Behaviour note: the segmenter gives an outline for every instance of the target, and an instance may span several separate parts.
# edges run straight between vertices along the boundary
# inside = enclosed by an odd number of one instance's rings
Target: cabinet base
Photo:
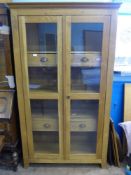
[[[47,163],[56,164],[54,163],[63,164],[100,164],[103,168],[102,163],[101,159],[92,160],[86,159],[88,160],[73,160],[75,159],[71,160],[57,159],[52,160],[48,159],[49,160],[45,159],[31,159],[30,158],[29,163],[25,163],[24,166],[24,168],[27,168],[28,167],[30,163]]]

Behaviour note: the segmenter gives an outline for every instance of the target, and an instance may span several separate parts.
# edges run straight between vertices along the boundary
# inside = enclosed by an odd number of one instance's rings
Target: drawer
[[[91,119],[83,119],[85,120],[81,119],[81,121],[77,120],[78,119],[73,119],[71,122],[71,131],[78,131],[82,132],[91,131],[96,131],[97,125],[97,124],[96,120],[89,118]]]
[[[71,122],[71,131],[78,131],[82,132],[83,130],[83,132],[90,131],[96,131],[97,125],[97,121],[95,119],[91,119],[92,118],[88,119],[72,119]],[[58,120],[54,119],[44,119],[36,118],[38,119],[33,119],[33,131],[58,131]]]
[[[84,53],[86,54],[81,53],[77,54],[79,53],[74,54],[76,53],[71,54],[72,66],[77,67],[77,66],[81,66],[85,67],[83,66],[94,67],[100,67],[101,58],[100,53],[101,52],[98,52],[94,53]]]
[[[33,131],[58,131],[58,120],[56,119],[48,119],[36,118],[38,119],[33,119],[33,125],[32,123],[33,127]]]
[[[30,67],[37,66],[41,67],[42,66],[56,66],[57,64],[57,54],[28,54],[28,64]]]

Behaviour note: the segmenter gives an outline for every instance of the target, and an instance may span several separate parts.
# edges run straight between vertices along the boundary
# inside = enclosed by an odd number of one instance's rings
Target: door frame
[[[107,69],[108,65],[108,54],[110,31],[110,16],[95,16],[91,15],[91,16],[87,15],[89,16],[84,15],[86,16],[65,16],[63,20],[64,31],[63,38],[63,46],[65,47],[63,51],[64,57],[64,61],[63,65],[65,66],[64,73],[64,99],[65,103],[64,110],[64,120],[65,122],[64,127],[66,137],[65,138],[65,155],[66,159],[81,159],[86,160],[88,155],[91,159],[97,158],[95,159],[101,159],[102,157],[102,147],[104,122],[105,112],[106,92]],[[101,71],[100,88],[100,92],[98,93],[71,93],[71,78],[70,80],[71,74],[71,69],[70,71],[71,63],[71,58],[70,54],[71,50],[71,22],[78,23],[103,23],[103,29],[102,50],[102,54]],[[70,153],[70,103],[72,99],[79,99],[83,100],[87,99],[92,100],[99,100],[98,124],[97,135],[97,137],[96,154],[81,154],[75,155]]]
[[[26,121],[27,135],[28,147],[29,155],[30,159],[40,159],[38,158],[47,159],[62,159],[63,157],[63,110],[63,106],[62,95],[63,97],[62,90],[62,74],[59,72],[62,72],[62,17],[60,16],[19,16],[18,21],[20,41],[20,46],[21,50],[20,51],[20,55],[22,71],[23,80],[22,81],[24,96],[24,102]],[[57,23],[57,34],[58,40],[57,44],[58,52],[57,50],[58,66],[57,74],[58,76],[58,92],[56,93],[49,93],[43,92],[31,93],[29,90],[29,83],[28,72],[27,53],[27,48],[26,33],[26,29],[25,24],[28,23],[45,23]],[[31,111],[30,100],[32,99],[51,99],[49,100],[54,99],[58,100],[58,107],[59,127],[59,154],[51,154],[35,153],[34,148],[33,142],[32,125]]]

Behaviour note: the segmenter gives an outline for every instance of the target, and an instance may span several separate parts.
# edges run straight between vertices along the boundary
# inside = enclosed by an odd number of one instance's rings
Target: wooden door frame
[[[108,48],[110,25],[110,17],[108,16],[88,16],[84,15],[86,16],[66,16],[64,19],[64,24],[65,28],[64,33],[65,33],[63,37],[64,43],[63,45],[65,48],[63,52],[65,54],[64,59],[64,64],[65,68],[64,73],[64,83],[65,81],[64,90],[64,96],[65,106],[64,110],[65,116],[65,124],[64,126],[66,130],[66,142],[65,140],[66,146],[66,159],[77,159],[81,158],[86,159],[87,155],[91,157],[91,159],[94,155],[95,154],[80,155],[82,154],[72,156],[70,153],[70,103],[71,99],[86,99],[95,100],[93,99],[99,100],[99,102],[98,127],[96,151],[96,159],[102,159],[102,147],[103,133],[104,121],[105,113],[104,109],[105,109],[106,88],[106,82],[107,76],[106,71],[107,73],[108,53]],[[98,23],[103,23],[103,30],[102,51],[102,57],[101,70],[100,91],[99,93],[92,93],[85,95],[87,94],[82,93],[74,94],[76,93],[71,93],[70,89],[71,85],[70,80],[70,69],[71,59],[70,55],[71,41],[71,30],[70,32],[71,26],[71,21],[76,22],[76,23],[80,21],[80,23],[83,22]]]
[[[22,72],[24,81],[23,82],[24,100],[26,121],[27,135],[28,145],[29,151],[29,155],[30,159],[35,159],[44,158],[46,157],[48,159],[59,159],[63,157],[63,119],[62,115],[63,111],[62,106],[63,108],[62,101],[62,86],[61,88],[62,80],[62,74],[60,73],[62,69],[62,38],[60,37],[62,32],[62,17],[60,16],[38,16],[40,17],[32,16],[20,16],[18,20],[19,20],[19,28],[20,34],[19,32],[20,38],[21,58]],[[35,93],[31,93],[29,90],[28,68],[27,58],[26,31],[25,24],[28,23],[42,23],[46,22],[50,23],[54,22],[58,24],[57,34],[58,38],[57,46],[59,50],[59,52],[57,52],[58,56],[58,72],[57,70],[58,78],[58,91],[59,92],[50,94],[51,93],[43,93],[39,92]],[[34,150],[32,130],[31,110],[30,101],[32,99],[54,99],[58,100],[59,128],[59,154],[51,154],[35,153]]]

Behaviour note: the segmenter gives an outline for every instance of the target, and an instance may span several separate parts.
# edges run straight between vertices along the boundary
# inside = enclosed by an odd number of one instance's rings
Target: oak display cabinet
[[[117,20],[117,11],[120,5],[119,3],[10,3],[13,37],[15,66],[17,86],[22,140],[23,150],[24,165],[27,166],[31,163],[95,163],[104,166],[106,165],[107,150],[111,91],[114,55],[115,49],[116,24]]]

